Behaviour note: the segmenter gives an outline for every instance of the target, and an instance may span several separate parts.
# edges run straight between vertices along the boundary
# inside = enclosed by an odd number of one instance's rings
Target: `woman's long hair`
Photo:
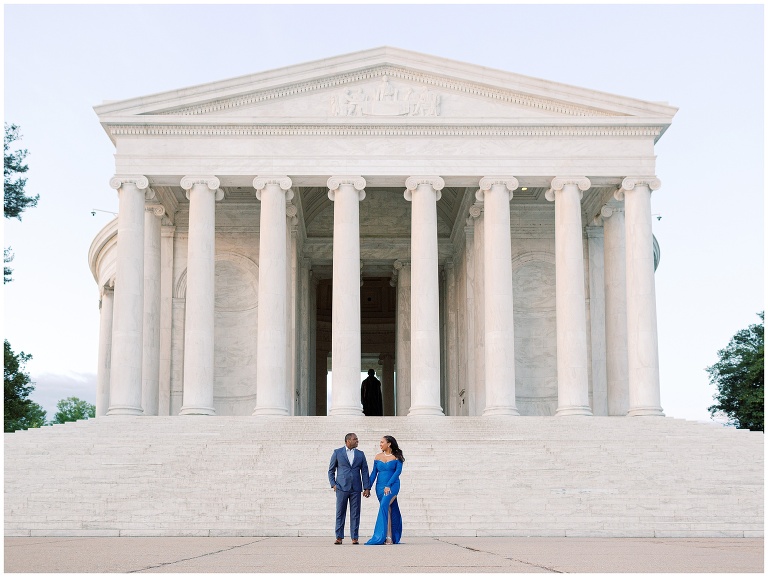
[[[402,450],[399,447],[397,442],[395,438],[389,435],[384,435],[384,437],[390,444],[390,448],[394,456],[400,461],[404,463],[405,461]]]

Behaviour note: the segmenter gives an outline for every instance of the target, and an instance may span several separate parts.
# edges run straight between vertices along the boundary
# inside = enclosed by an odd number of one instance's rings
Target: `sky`
[[[680,109],[656,147],[657,175],[663,186],[653,194],[654,230],[662,251],[656,277],[662,406],[667,416],[707,422],[714,389],[705,371],[736,332],[758,321],[757,313],[764,309],[764,9],[761,4],[743,5],[352,5],[4,5],[4,121],[21,126],[21,146],[29,150],[27,193],[41,195],[38,206],[24,213],[21,221],[5,219],[3,245],[14,249],[13,281],[3,287],[3,334],[15,350],[34,355],[26,367],[37,387],[31,397],[53,416],[57,400],[74,395],[94,403],[99,328],[98,289],[87,264],[87,252],[94,237],[117,210],[117,193],[107,185],[114,172],[114,149],[91,107],[107,100],[120,100],[197,85],[386,45],[641,100],[666,102]]]

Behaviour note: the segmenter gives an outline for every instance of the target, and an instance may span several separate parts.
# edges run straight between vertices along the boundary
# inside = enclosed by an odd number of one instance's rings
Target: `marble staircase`
[[[405,539],[409,536],[474,536],[763,537],[763,434],[668,418],[552,417],[384,417],[380,418],[312,417],[107,417],[5,435],[5,535],[144,536],[333,536],[335,498],[326,478],[331,450],[342,445],[345,432],[356,431],[370,464],[382,434],[395,435],[406,456],[400,497]],[[378,504],[374,494],[362,504],[361,537],[367,538],[372,531]]]

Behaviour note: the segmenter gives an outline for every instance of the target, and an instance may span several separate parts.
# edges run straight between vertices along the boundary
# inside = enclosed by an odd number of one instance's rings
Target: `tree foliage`
[[[53,424],[58,424],[86,419],[95,417],[95,405],[89,403],[76,397],[68,397],[57,402],[57,410],[52,421]]]
[[[27,179],[18,176],[27,172],[29,167],[24,162],[29,152],[25,149],[11,150],[11,145],[16,141],[21,139],[18,126],[13,124],[9,125],[5,122],[4,149],[4,212],[5,218],[16,218],[21,221],[21,213],[28,208],[36,206],[39,199],[39,194],[33,197],[25,195],[25,187]],[[10,263],[14,257],[10,246],[4,252],[4,284],[11,282],[13,269],[6,265]]]
[[[758,314],[761,320],[760,324],[755,324],[737,332],[731,340],[726,348],[718,351],[719,362],[706,369],[710,377],[710,382],[719,388],[714,397],[716,403],[709,408],[711,415],[725,415],[731,424],[737,427],[758,431],[764,431],[764,311]]]
[[[46,413],[39,405],[28,398],[34,389],[34,385],[31,381],[30,377],[24,370],[26,362],[33,357],[23,352],[14,353],[9,342],[5,339],[4,344],[4,432],[10,432],[43,426],[45,422]]]
[[[18,176],[27,172],[29,167],[24,162],[29,152],[25,149],[11,150],[11,145],[16,141],[21,139],[18,125],[5,123],[4,150],[4,212],[5,218],[16,218],[21,220],[21,213],[28,208],[36,206],[40,195],[33,196],[25,196],[25,187],[27,179]]]

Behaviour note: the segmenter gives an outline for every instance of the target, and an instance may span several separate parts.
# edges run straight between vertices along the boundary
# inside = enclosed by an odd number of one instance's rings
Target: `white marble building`
[[[676,108],[390,48],[380,48],[185,89],[99,105],[94,109],[115,147],[115,175],[109,184],[119,194],[119,216],[94,239],[88,258],[100,292],[101,313],[97,415],[326,415],[326,370],[333,369],[331,415],[360,415],[360,372],[375,366],[382,380],[386,415],[661,415],[654,274],[659,252],[651,231],[651,192],[659,188],[653,147],[672,121]]]

